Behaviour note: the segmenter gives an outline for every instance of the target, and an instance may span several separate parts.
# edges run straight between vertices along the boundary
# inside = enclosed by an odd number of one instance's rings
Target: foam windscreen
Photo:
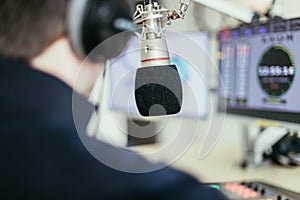
[[[140,114],[145,117],[150,116],[172,115],[179,113],[181,109],[183,96],[181,80],[176,65],[167,65],[165,66],[155,66],[139,68],[136,73],[135,88],[135,96],[136,104]]]

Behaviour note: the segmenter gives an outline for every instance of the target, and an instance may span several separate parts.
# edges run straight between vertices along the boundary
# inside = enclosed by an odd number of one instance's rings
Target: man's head
[[[120,53],[128,38],[122,37],[115,39],[106,40],[111,36],[121,32],[123,29],[116,26],[118,19],[124,19],[131,22],[132,0],[25,0],[0,0],[0,58],[6,58],[25,61],[31,64],[33,68],[47,73],[57,77],[79,92],[87,95],[97,77],[101,65],[101,61],[112,56],[116,56],[116,52]],[[93,54],[95,59],[91,59],[99,64],[89,63],[89,67],[80,67],[85,56],[101,43],[101,49],[99,47],[97,52]],[[104,45],[102,43],[105,39]]]
[[[22,59],[28,61],[39,55],[56,40],[66,34],[66,12],[69,0],[0,0],[0,57],[5,57],[15,59]]]
[[[70,40],[67,33],[67,17],[69,4],[71,0],[0,0],[0,58],[6,58],[14,60],[22,60],[31,64],[33,68],[49,74],[58,78],[83,95],[87,96],[92,88],[100,68],[93,64],[87,67],[81,68],[82,60],[76,55],[71,47]]]

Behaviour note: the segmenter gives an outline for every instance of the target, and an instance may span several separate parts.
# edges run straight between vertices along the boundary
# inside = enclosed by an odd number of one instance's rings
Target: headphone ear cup
[[[132,24],[127,26],[127,30],[133,27],[132,19],[134,7],[133,1],[129,0],[72,0],[70,3],[68,15],[68,33],[73,47],[78,56],[84,58],[101,43],[105,41],[97,51],[89,57],[92,61],[99,61],[100,57],[109,58],[117,56],[122,50],[130,36],[130,34],[125,34],[120,38],[106,41],[110,37],[126,30],[124,26],[123,27],[117,26],[117,22],[120,21],[127,22],[127,24]]]

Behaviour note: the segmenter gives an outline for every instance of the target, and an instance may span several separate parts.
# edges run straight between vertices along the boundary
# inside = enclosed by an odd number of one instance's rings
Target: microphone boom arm
[[[186,14],[191,2],[191,0],[180,0],[180,5],[179,9],[177,9],[173,10],[170,14],[169,12],[169,18],[173,20],[179,19],[183,19],[185,17],[185,13]]]

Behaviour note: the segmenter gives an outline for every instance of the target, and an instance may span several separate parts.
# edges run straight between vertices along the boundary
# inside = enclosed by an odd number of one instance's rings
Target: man
[[[69,0],[0,0],[0,160],[0,199],[198,199],[220,199],[224,197],[214,189],[206,188],[191,177],[180,172],[167,168],[153,172],[141,174],[132,174],[118,171],[106,166],[94,158],[84,146],[77,132],[78,124],[75,128],[72,110],[72,97],[74,89],[76,101],[84,110],[80,120],[82,131],[90,118],[90,112],[94,109],[83,96],[87,96],[94,83],[100,65],[92,65],[84,68],[84,85],[80,84],[80,87],[74,87],[79,69],[82,61],[74,54],[70,44],[65,25],[66,12]],[[120,158],[120,163],[136,165],[151,165],[140,158],[135,156]],[[105,144],[86,137],[85,142],[95,147],[115,148]]]

